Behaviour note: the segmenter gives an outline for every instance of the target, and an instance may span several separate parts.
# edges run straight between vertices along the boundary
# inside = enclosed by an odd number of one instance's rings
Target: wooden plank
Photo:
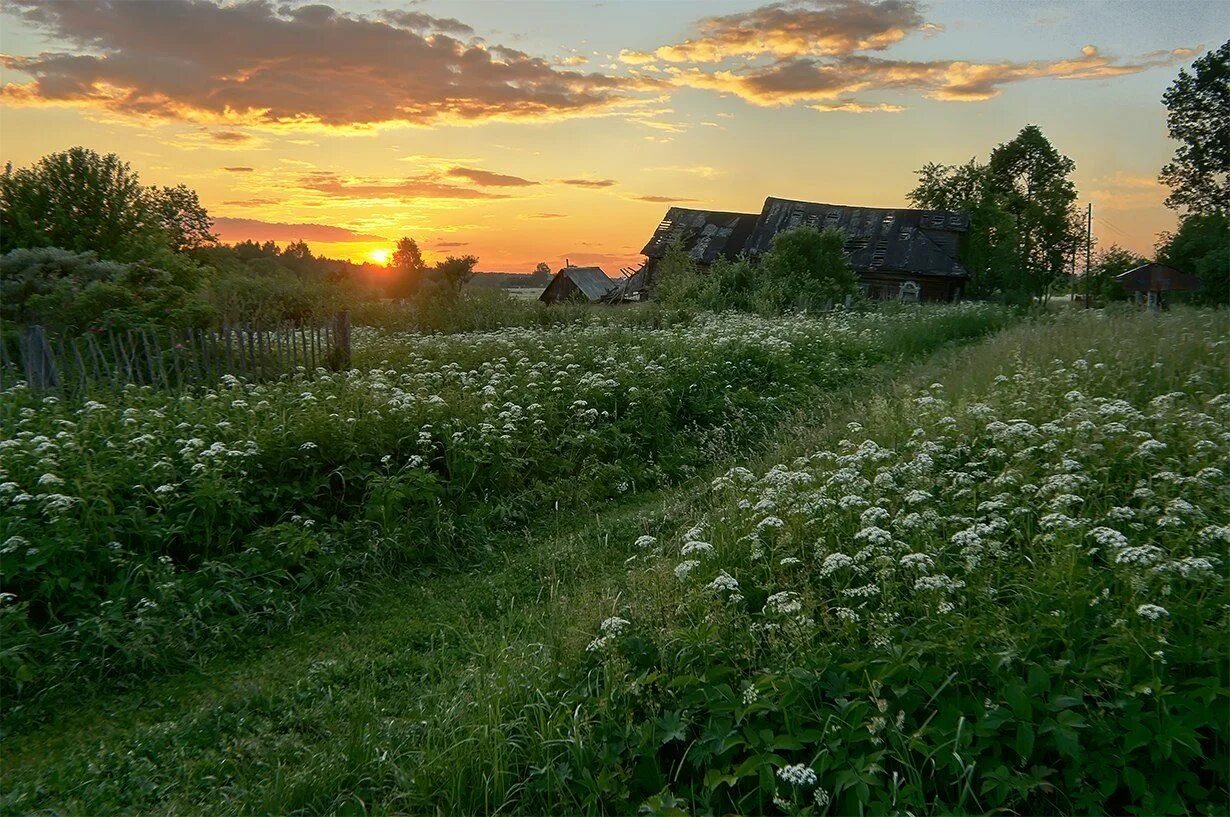
[[[78,386],[82,393],[87,392],[89,378],[86,364],[81,352],[80,346],[81,342],[80,337],[74,337],[71,342],[71,346],[79,374]]]

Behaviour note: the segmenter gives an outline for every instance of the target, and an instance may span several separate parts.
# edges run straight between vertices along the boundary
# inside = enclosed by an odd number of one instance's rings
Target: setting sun
[[[368,259],[376,264],[385,265],[389,263],[391,256],[391,252],[387,249],[375,249],[369,251],[367,254]]]

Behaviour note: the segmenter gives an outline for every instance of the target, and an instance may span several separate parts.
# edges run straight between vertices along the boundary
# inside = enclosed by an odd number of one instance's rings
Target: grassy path
[[[637,536],[670,531],[691,518],[709,473],[682,487],[630,499],[569,530],[501,550],[474,572],[409,577],[389,584],[356,615],[271,641],[262,653],[214,661],[200,672],[181,675],[123,694],[69,708],[35,732],[6,736],[2,760],[4,813],[416,813],[430,811],[495,811],[508,804],[481,799],[484,791],[517,793],[518,764],[503,760],[527,748],[508,742],[522,733],[559,734],[568,724],[537,724],[535,719],[560,717],[541,692],[562,662],[574,660],[600,621],[616,607]],[[906,367],[883,367],[846,390],[820,398],[746,459],[781,461],[849,415],[856,405],[888,389]],[[911,383],[941,369],[960,351],[949,347],[909,368]]]

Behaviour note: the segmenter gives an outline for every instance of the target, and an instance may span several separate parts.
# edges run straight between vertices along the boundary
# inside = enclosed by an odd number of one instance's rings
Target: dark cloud
[[[924,27],[925,23],[914,0],[883,0],[877,3],[858,0],[801,0],[769,4],[746,12],[701,19],[697,25],[699,36],[677,44],[663,46],[651,52],[623,51],[619,58],[629,64],[642,64],[657,61],[672,63],[711,63],[734,57],[748,57],[768,54],[784,57],[843,55],[865,50],[882,50],[903,39],[910,31]]]
[[[231,172],[242,173],[253,172],[255,168],[247,166],[229,166],[222,168],[226,171]]]
[[[556,183],[567,185],[593,189],[613,187],[616,183],[616,180],[606,179],[594,179],[573,178],[569,179],[558,179]]]
[[[460,167],[453,167],[446,174],[451,177],[463,178],[481,186],[494,186],[498,187],[517,186],[531,186],[540,184],[539,182],[525,179],[520,177],[498,173],[480,169]]]
[[[383,10],[376,13],[378,18],[392,25],[416,32],[428,32],[432,31],[462,36],[467,36],[475,34],[473,28],[453,18],[438,18],[424,13],[398,10]]]
[[[304,223],[293,223],[271,222],[245,218],[216,217],[213,227],[223,241],[232,242],[247,240],[268,241],[308,241],[331,242],[386,241],[385,237],[359,232],[338,226]]]
[[[248,134],[238,131],[222,130],[224,131],[206,131],[210,139],[219,142],[227,144],[240,144],[253,141],[253,137]],[[0,98],[7,98],[1,90],[0,92]],[[0,62],[5,58],[0,57]]]
[[[408,12],[388,12],[383,19],[340,12],[326,5],[278,6],[266,0],[219,5],[208,0],[78,0],[46,3],[39,0],[9,0],[8,8],[44,34],[59,39],[56,50],[32,56],[0,56],[0,66],[31,76],[29,83],[9,82],[0,93],[10,104],[73,104],[95,106],[122,114],[225,124],[301,126],[368,126],[383,123],[429,123],[444,120],[473,121],[508,118],[542,118],[589,113],[629,99],[636,91],[661,85],[650,80],[565,70],[515,49],[458,41],[447,32],[462,33],[463,24]]]
[[[442,249],[463,247],[469,245],[469,242],[455,241],[438,241],[433,243],[433,247]]]

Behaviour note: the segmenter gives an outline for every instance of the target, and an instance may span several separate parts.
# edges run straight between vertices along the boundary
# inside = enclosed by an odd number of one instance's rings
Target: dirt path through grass
[[[5,737],[3,812],[89,813],[403,813],[435,809],[497,811],[504,803],[474,801],[474,791],[517,791],[516,766],[499,761],[520,748],[507,743],[538,718],[560,717],[540,691],[562,663],[582,650],[596,623],[615,606],[638,536],[670,532],[688,519],[712,473],[687,485],[627,500],[560,534],[543,536],[497,551],[492,560],[469,573],[421,575],[390,583],[355,616],[270,641],[264,653],[214,661],[204,669],[65,711],[35,732]],[[895,379],[926,379],[961,351],[950,346],[910,366],[881,367],[848,389],[822,397],[781,427],[775,437],[738,461],[777,461],[799,450],[805,439],[848,417],[856,404],[892,387]],[[474,773],[506,778],[474,786]],[[555,723],[540,733],[558,732],[568,725]],[[486,758],[477,772],[467,762]]]

